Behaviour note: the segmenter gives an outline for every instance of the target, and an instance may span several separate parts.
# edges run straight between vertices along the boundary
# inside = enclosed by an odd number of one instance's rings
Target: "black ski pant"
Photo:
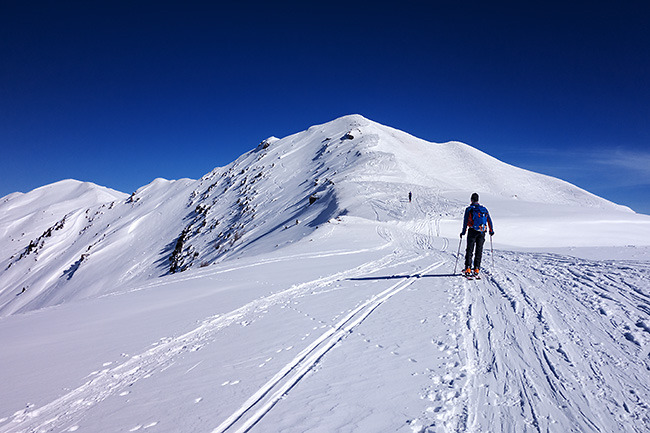
[[[485,241],[485,232],[481,232],[471,228],[468,230],[466,254],[465,259],[465,269],[469,268],[472,269],[480,269],[482,257],[483,250],[483,246]],[[472,264],[472,254],[474,256],[473,267]]]

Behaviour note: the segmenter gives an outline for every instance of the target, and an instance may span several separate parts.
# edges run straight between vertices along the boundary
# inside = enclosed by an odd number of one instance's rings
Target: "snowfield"
[[[0,432],[518,432],[650,432],[650,218],[590,194],[566,182],[509,166],[462,143],[430,143],[355,115],[347,116],[282,139],[270,138],[236,161],[197,180],[157,180],[130,195],[70,180],[0,200]],[[457,275],[465,252],[459,238],[463,210],[475,190],[491,212],[496,231],[493,248],[487,241],[481,280],[469,281]]]

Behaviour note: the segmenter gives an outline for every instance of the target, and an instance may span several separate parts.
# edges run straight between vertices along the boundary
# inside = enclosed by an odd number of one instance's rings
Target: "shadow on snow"
[[[426,274],[422,275],[418,274],[410,275],[396,275],[386,276],[364,277],[348,278],[348,280],[355,281],[387,280],[399,279],[420,278],[445,277],[460,276],[462,274],[445,273],[447,274]]]

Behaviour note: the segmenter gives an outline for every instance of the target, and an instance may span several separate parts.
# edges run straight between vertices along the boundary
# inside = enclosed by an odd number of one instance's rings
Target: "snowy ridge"
[[[19,235],[23,238],[31,239],[60,220],[67,214],[73,211],[124,199],[126,195],[122,193],[92,184],[71,180],[65,180],[36,189],[26,194],[20,193],[14,193],[0,199],[0,231],[3,241],[9,236]]]
[[[508,166],[462,143],[429,143],[358,116],[347,116],[282,139],[270,138],[226,167],[217,168],[198,180],[156,180],[129,195],[70,180],[25,194],[13,194],[0,200],[0,282],[0,432],[280,432],[330,431],[430,433],[471,432],[645,432],[650,430],[650,248],[638,242],[650,238],[650,218],[599,198],[565,182]],[[495,219],[495,245],[486,245],[481,280],[468,281],[453,273],[463,259],[459,220],[474,188]]]
[[[269,252],[305,238],[319,226],[341,216],[358,217],[453,239],[470,191],[479,191],[498,222],[498,243],[519,246],[632,245],[650,237],[650,219],[602,199],[565,182],[510,166],[460,142],[430,143],[353,114],[281,139],[272,137],[224,168],[217,168],[196,181],[188,179],[173,181],[158,179],[129,195],[70,180],[44,187],[24,195],[11,195],[2,199],[0,276],[5,283],[0,288],[0,316],[41,308],[71,300],[112,292],[116,285],[133,284],[240,256]],[[412,206],[405,201],[410,191],[416,197]],[[592,237],[588,232],[596,228],[602,236]]]

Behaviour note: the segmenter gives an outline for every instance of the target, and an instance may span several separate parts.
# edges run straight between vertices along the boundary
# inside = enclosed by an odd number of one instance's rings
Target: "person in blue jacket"
[[[467,232],[467,245],[465,259],[465,268],[464,275],[478,277],[480,269],[484,242],[485,242],[485,234],[489,231],[490,236],[494,235],[494,232],[491,218],[487,209],[479,203],[479,196],[476,192],[471,195],[471,205],[466,208],[464,215],[463,229],[460,235],[461,239]],[[472,263],[472,255],[475,257]]]

